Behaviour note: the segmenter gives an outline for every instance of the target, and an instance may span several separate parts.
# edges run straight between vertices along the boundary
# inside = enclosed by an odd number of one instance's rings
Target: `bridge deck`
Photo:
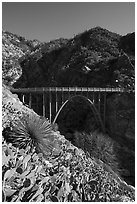
[[[94,114],[97,119],[96,115],[98,116],[102,129],[105,129],[105,125],[106,105],[106,95],[113,92],[113,93],[117,93],[130,92],[129,90],[118,88],[107,88],[87,87],[41,87],[35,88],[22,88],[16,89],[12,88],[10,89],[12,93],[14,93],[18,94],[21,101],[26,104],[36,112],[40,115],[49,118],[50,122],[52,122],[55,117],[54,116],[60,111],[66,102],[67,101],[73,96],[71,95],[82,95],[84,98],[85,94],[88,101],[90,100],[95,109]]]
[[[40,87],[38,88],[21,88],[15,89],[13,88],[9,89],[14,93],[31,93],[35,92],[35,93],[52,92],[128,92],[127,90],[120,88],[104,88],[88,87]]]

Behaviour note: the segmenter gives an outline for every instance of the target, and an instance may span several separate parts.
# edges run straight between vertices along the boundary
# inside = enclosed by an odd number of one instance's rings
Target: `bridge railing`
[[[76,95],[84,95],[88,98],[90,93],[92,94],[92,98],[93,104],[97,105],[98,110],[100,113],[101,105],[104,105],[103,106],[103,120],[105,124],[106,101],[106,94],[109,93],[120,93],[127,92],[127,90],[120,88],[108,88],[88,87],[41,87],[35,88],[20,88],[16,89],[12,88],[10,89],[12,93],[18,94],[18,95],[20,99],[23,103],[28,105],[29,107],[34,109],[39,115],[43,115],[44,117],[48,117],[50,121],[51,122],[54,116],[52,110],[53,109],[55,109],[56,114],[57,113],[59,109],[60,103],[59,94],[61,97],[61,106],[65,101],[65,94],[67,94],[67,99],[71,97],[71,94]],[[101,95],[103,95],[103,104],[102,104],[101,99]],[[97,97],[94,96],[97,95]]]
[[[81,92],[120,92],[118,93],[123,92],[129,92],[125,89],[121,88],[104,88],[88,87],[40,87],[38,88],[21,88],[15,89],[17,88],[11,88],[10,90],[14,93],[31,93],[35,92],[40,93],[51,91],[52,92],[72,92],[74,91],[79,92],[83,91]]]

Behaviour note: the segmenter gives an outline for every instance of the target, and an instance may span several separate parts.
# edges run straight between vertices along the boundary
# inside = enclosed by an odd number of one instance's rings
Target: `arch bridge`
[[[15,89],[13,88],[11,89],[12,93],[16,93],[19,97],[22,102],[27,105],[40,115],[45,117],[49,119],[49,121],[55,123],[59,115],[65,106],[71,101],[73,101],[74,98],[79,97],[79,101],[82,97],[88,105],[91,107],[93,113],[96,121],[100,124],[102,130],[105,131],[106,115],[106,110],[107,106],[106,99],[107,95],[111,93],[120,93],[125,92],[125,90],[120,88],[102,88],[82,87],[42,87],[38,88],[23,88]]]

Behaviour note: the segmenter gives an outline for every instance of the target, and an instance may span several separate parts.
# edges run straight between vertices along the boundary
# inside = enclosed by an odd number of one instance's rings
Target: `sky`
[[[69,38],[73,37],[78,34],[85,31],[97,26],[104,28],[116,33],[123,35],[130,33],[135,31],[135,2],[2,2],[2,25],[3,29],[13,33],[18,34],[28,39],[37,39],[43,42],[48,42],[55,39],[63,37],[64,38]]]

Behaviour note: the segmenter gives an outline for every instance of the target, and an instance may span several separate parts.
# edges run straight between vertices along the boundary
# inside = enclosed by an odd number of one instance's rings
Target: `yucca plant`
[[[4,131],[4,134],[3,134],[6,140],[6,141],[11,143],[15,146],[19,148],[25,148],[28,146],[32,147],[36,147],[36,151],[40,151],[47,155],[48,153],[49,155],[54,147],[54,133],[50,124],[47,119],[41,118],[39,116],[32,114],[28,116],[30,117],[26,117],[22,120],[19,120],[15,123],[14,124],[12,128],[9,128]]]

